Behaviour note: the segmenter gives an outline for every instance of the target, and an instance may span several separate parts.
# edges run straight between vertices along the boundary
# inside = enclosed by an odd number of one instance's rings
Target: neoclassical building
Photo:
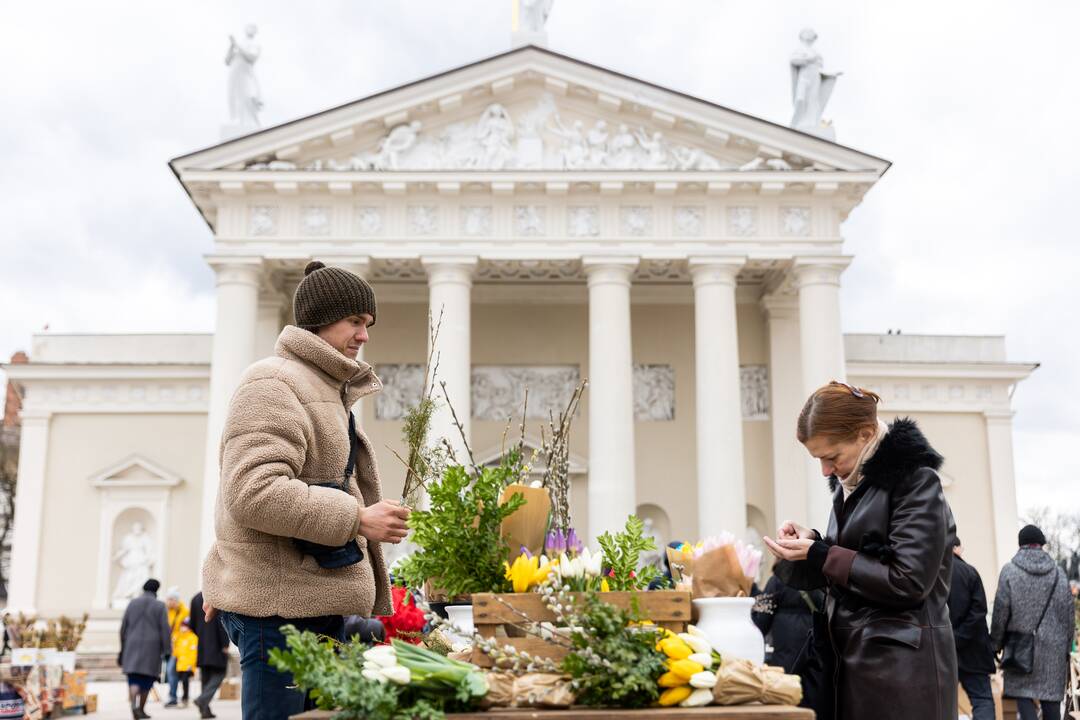
[[[572,441],[573,513],[578,530],[593,538],[636,512],[649,519],[661,539],[691,539],[725,530],[761,535],[788,518],[822,526],[830,505],[823,478],[794,437],[794,419],[811,388],[841,377],[880,392],[886,416],[913,415],[946,458],[943,478],[971,558],[989,581],[1014,548],[1017,522],[1010,397],[1036,365],[1007,361],[1002,337],[842,335],[839,288],[852,257],[843,253],[843,221],[890,166],[881,158],[537,47],[529,46],[176,158],[169,164],[213,236],[214,251],[205,258],[217,277],[217,315],[214,335],[36,335],[29,364],[5,368],[25,390],[10,604],[50,614],[92,609],[97,632],[87,643],[109,644],[126,557],[149,563],[164,582],[194,593],[203,552],[212,537],[218,442],[229,397],[243,368],[271,352],[279,330],[291,320],[291,294],[311,258],[352,269],[373,282],[379,314],[363,359],[374,365],[386,388],[357,409],[374,442],[387,495],[401,491],[401,417],[419,393],[429,341],[428,316],[441,317],[438,372],[478,460],[497,458],[509,420],[516,435],[524,390],[529,389],[525,436],[535,446],[549,413],[561,410],[579,381],[589,380]],[[444,405],[434,431],[462,446]]]

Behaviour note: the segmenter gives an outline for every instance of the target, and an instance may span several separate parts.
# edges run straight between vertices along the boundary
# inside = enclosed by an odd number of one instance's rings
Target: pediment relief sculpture
[[[253,171],[398,171],[421,170],[653,170],[676,171],[786,171],[797,169],[787,159],[759,157],[735,162],[717,156],[702,148],[682,143],[654,128],[603,119],[564,117],[550,93],[543,93],[536,102],[514,111],[498,101],[487,105],[478,117],[431,129],[419,120],[398,124],[369,146],[347,156],[295,161],[275,160],[251,162],[243,169]]]

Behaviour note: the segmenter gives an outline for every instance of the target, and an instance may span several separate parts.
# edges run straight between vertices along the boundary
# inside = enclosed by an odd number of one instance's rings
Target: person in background
[[[191,626],[191,621],[189,617],[182,619],[180,629],[173,641],[173,651],[174,663],[178,679],[183,691],[181,702],[182,707],[188,707],[190,695],[190,680],[193,676],[197,660],[197,653],[198,639]]]
[[[183,620],[189,617],[189,611],[186,605],[180,600],[180,591],[178,587],[173,586],[168,589],[166,596],[166,603],[171,639],[174,644],[179,634]],[[176,656],[175,649],[172,650],[166,671],[169,690],[168,701],[164,707],[169,708],[178,707],[177,694],[179,678],[176,667]]]
[[[771,665],[783,667],[786,673],[792,674],[796,659],[806,642],[813,623],[812,612],[824,612],[824,594],[821,590],[801,591],[788,586],[774,573],[768,581],[763,594],[772,612],[754,612],[752,618],[764,636],[771,636],[772,653],[766,660]]]
[[[201,692],[193,701],[203,719],[211,719],[216,717],[211,710],[210,703],[226,676],[228,663],[230,641],[224,626],[218,618],[208,622],[204,616],[202,591],[191,598],[191,626],[198,639],[196,665],[199,669]]]
[[[1064,572],[1042,548],[1047,542],[1041,530],[1033,525],[1027,525],[1018,533],[1019,550],[1000,572],[990,631],[992,646],[996,652],[1004,649],[1006,632],[1035,633],[1033,665],[1030,673],[1004,668],[1004,697],[1017,698],[1017,706],[1022,720],[1034,720],[1038,717],[1034,701],[1038,700],[1043,720],[1060,720],[1060,707],[1068,677],[1069,653],[1075,628],[1074,602]]]
[[[155,597],[161,582],[149,578],[143,586],[144,593],[128,603],[121,622],[120,635],[121,650],[118,661],[127,677],[133,720],[147,720],[151,717],[144,710],[151,688],[159,679],[163,662],[169,658],[172,646],[166,606]]]
[[[996,670],[987,622],[987,604],[983,583],[977,570],[962,559],[963,547],[957,537],[953,549],[954,557],[948,602],[949,614],[956,646],[959,681],[972,704],[973,720],[995,720],[995,706],[989,678]]]

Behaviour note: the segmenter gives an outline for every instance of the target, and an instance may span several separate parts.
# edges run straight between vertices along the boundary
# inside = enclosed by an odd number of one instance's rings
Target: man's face
[[[350,359],[355,359],[360,349],[369,340],[368,327],[374,319],[368,314],[350,316],[329,325],[324,326],[318,329],[317,334],[337,350]]]

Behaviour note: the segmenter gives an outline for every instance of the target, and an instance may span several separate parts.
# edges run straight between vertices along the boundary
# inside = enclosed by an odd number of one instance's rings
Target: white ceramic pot
[[[714,649],[724,658],[732,657],[748,660],[760,664],[764,663],[765,652],[764,639],[760,631],[751,619],[751,610],[755,601],[751,598],[741,598],[721,597],[693,599],[693,605],[698,615],[697,628],[702,631]]]
[[[471,605],[449,605],[445,607],[449,620],[461,633],[454,632],[462,643],[471,643],[474,631],[473,616],[473,606]]]

